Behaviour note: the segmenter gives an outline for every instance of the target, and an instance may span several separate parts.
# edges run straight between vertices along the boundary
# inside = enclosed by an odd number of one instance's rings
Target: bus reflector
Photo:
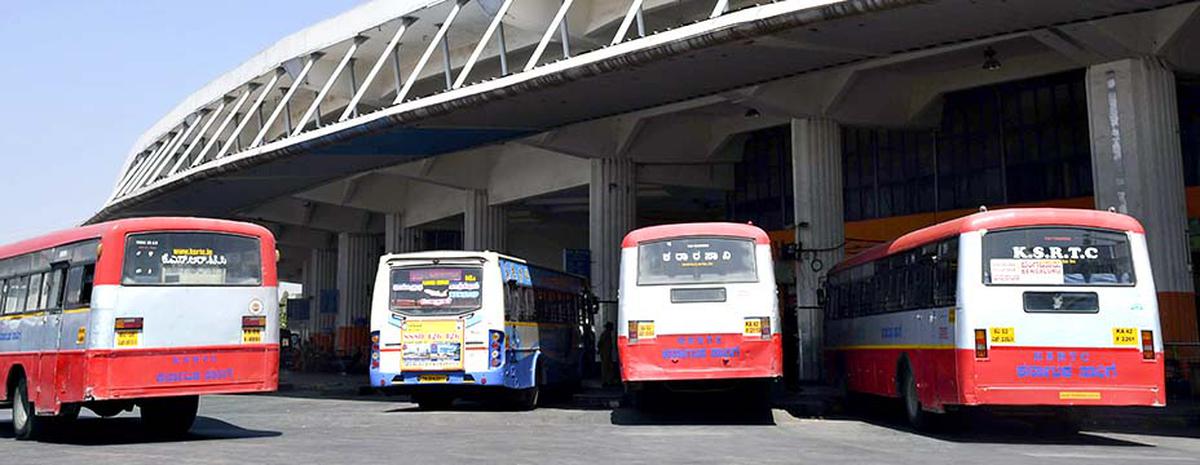
[[[378,369],[380,366],[380,344],[379,346],[380,338],[380,331],[374,331],[370,333],[371,345],[371,369]]]
[[[975,356],[979,359],[983,359],[988,357],[987,332],[985,329],[974,329],[975,343]]]
[[[1151,360],[1155,359],[1154,338],[1152,330],[1141,330],[1141,343],[1143,359],[1146,360]]]
[[[489,349],[489,366],[493,368],[497,368],[501,366],[503,360],[504,334],[502,331],[490,330],[489,335],[490,342]]]
[[[136,318],[117,318],[113,327],[117,330],[139,330],[143,329],[143,318],[138,317]]]
[[[242,328],[264,328],[266,325],[266,320],[267,320],[265,316],[242,316]]]

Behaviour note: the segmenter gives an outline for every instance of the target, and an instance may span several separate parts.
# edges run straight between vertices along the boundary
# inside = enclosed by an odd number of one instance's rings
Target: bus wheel
[[[30,440],[35,439],[47,428],[47,419],[36,415],[34,403],[29,399],[26,379],[22,377],[17,382],[10,397],[13,401],[12,414],[12,419],[15,436],[17,440]]]
[[[412,396],[413,403],[416,403],[421,410],[442,410],[450,408],[454,402],[454,397],[442,394],[425,393],[423,394],[416,394]]]
[[[191,428],[197,416],[199,401],[199,396],[183,396],[151,399],[140,402],[141,420],[145,428],[152,434],[164,437],[177,437],[185,435]]]
[[[929,429],[931,422],[931,414],[923,409],[919,400],[915,378],[909,365],[905,363],[902,370],[900,383],[902,401],[906,418],[910,425],[916,429],[923,431]]]
[[[516,392],[514,405],[519,410],[533,410],[537,407],[540,395],[540,391],[539,387],[535,386],[530,388],[524,389]]]

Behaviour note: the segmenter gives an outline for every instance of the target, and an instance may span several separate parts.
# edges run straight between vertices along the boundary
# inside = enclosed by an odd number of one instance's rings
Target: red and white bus
[[[720,223],[696,223],[656,226],[635,230],[625,237],[622,245],[617,333],[622,379],[635,395],[649,394],[660,388],[675,389],[750,386],[766,386],[765,381],[782,377],[782,352],[778,302],[769,237],[762,229],[748,224]]]
[[[84,406],[101,416],[113,416],[137,406],[149,431],[161,434],[182,434],[191,427],[198,409],[198,395],[275,391],[278,381],[278,314],[275,242],[271,232],[259,226],[231,221],[187,218],[145,218],[114,221],[72,229],[0,247],[0,402],[12,407],[16,438],[31,439],[48,426],[73,419]]]
[[[1005,406],[1014,409],[1071,414],[1071,406],[1165,406],[1163,355],[1155,291],[1143,228],[1132,216],[1092,210],[1035,208],[986,211],[918,230],[854,256],[832,269],[826,284],[826,328],[829,368],[850,391],[902,398],[909,421],[919,428],[927,425],[933,414],[965,406]]]

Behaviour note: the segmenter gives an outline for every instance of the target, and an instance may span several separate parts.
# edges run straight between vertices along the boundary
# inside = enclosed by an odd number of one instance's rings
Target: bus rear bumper
[[[964,399],[963,405],[970,406],[988,405],[993,406],[1139,406],[1160,407],[1165,406],[1165,394],[1160,386],[1040,386],[1036,387],[1018,386],[977,386]]]
[[[659,335],[656,339],[639,341],[631,344],[625,336],[618,340],[622,379],[626,382],[775,378],[782,376],[782,343],[780,334],[773,335],[771,339],[743,338],[741,334],[707,335]]]
[[[86,355],[87,378],[88,382],[83,401],[112,400],[193,395],[273,392],[278,389],[279,349],[277,344],[247,344],[177,348],[161,348],[106,350],[89,350]]]

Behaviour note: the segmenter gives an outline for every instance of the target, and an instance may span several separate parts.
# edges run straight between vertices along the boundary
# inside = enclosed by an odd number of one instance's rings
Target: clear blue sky
[[[119,170],[135,139],[188,95],[286,35],[351,8],[362,0],[205,0],[201,1],[33,0],[0,0],[0,41],[4,64],[0,70],[0,221],[0,244],[78,224],[97,211],[110,193]]]

